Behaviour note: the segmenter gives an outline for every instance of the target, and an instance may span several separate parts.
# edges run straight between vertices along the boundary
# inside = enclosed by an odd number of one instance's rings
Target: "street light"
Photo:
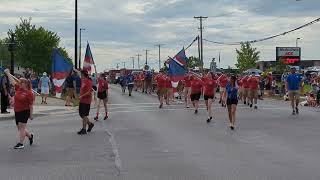
[[[85,30],[84,28],[80,28],[80,39],[79,52],[79,68],[81,68],[81,46],[82,44],[81,45],[82,39],[81,41],[82,35],[82,31],[86,31]]]
[[[296,38],[296,47],[298,47],[298,40],[302,39],[300,38]]]

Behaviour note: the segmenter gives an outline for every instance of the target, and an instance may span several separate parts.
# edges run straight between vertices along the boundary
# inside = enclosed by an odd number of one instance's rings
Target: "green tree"
[[[275,67],[276,68],[274,68],[276,72],[281,73],[283,73],[288,70],[288,66],[282,61],[284,60],[280,60],[276,62]]]
[[[8,50],[8,46],[7,46],[5,38],[4,40],[2,40],[0,38],[0,64],[1,62],[4,67],[8,67],[10,63],[10,54]]]
[[[200,62],[199,58],[191,56],[190,58],[189,56],[189,62],[188,60],[187,67],[190,68],[201,67],[201,60]]]
[[[240,71],[244,71],[249,69],[251,68],[255,68],[256,66],[256,62],[259,60],[260,56],[259,58],[260,51],[257,51],[257,49],[252,47],[250,43],[248,42],[244,42],[246,43],[241,43],[241,48],[240,50],[236,49],[237,57],[237,62],[236,67],[239,68]]]
[[[21,19],[20,24],[16,25],[15,30],[11,32],[15,34],[15,39],[17,43],[16,54],[16,61],[20,66],[25,67],[31,68],[38,73],[46,71],[47,72],[51,72],[52,57],[52,53],[54,48],[59,48],[62,54],[68,59],[70,59],[65,49],[59,47],[60,39],[56,33],[45,29],[42,27],[37,28],[36,26],[31,24],[31,18],[27,19]]]

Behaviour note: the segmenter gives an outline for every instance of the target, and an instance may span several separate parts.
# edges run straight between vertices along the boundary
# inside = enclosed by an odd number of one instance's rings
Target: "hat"
[[[43,76],[47,76],[47,73],[45,72],[44,71]]]

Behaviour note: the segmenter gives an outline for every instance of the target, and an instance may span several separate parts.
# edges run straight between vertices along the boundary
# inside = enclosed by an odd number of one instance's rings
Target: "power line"
[[[225,45],[239,45],[243,42],[248,42],[252,44],[255,43],[265,41],[276,38],[280,36],[284,36],[288,34],[299,30],[312,25],[319,22],[320,20],[320,18],[316,19],[308,23],[293,29],[282,33],[267,37],[255,40],[253,40],[237,42],[228,43],[224,42],[213,41],[205,39],[203,40],[205,41],[216,44]]]

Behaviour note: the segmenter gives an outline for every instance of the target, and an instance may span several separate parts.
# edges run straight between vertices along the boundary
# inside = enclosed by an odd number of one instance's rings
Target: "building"
[[[320,60],[301,60],[299,66],[302,68],[300,69],[305,69],[309,67],[318,66],[320,66]],[[275,66],[276,62],[277,61],[259,61],[255,64],[257,65],[257,69],[261,69],[259,70],[263,71],[271,67]]]

